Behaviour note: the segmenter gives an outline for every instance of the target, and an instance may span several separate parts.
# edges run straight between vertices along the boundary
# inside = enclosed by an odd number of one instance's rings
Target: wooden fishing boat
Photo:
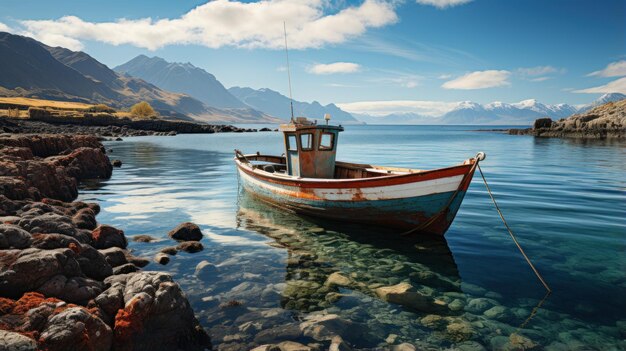
[[[278,156],[259,154],[244,154],[237,150],[235,160],[243,189],[263,201],[286,210],[317,217],[396,228],[407,234],[416,233],[426,233],[444,235],[454,219],[471,181],[478,162],[486,156],[482,153],[455,166],[432,170],[424,170],[377,166],[336,161],[338,135],[344,127],[328,125],[329,116],[326,116],[326,125],[312,123],[305,118],[299,117],[280,127],[284,137],[285,155]]]

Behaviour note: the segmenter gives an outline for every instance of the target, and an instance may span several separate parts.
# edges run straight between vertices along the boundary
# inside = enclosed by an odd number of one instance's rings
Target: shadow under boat
[[[306,311],[312,311],[330,307],[347,291],[374,296],[376,288],[410,281],[412,285],[423,291],[429,291],[438,296],[445,292],[461,292],[461,280],[456,263],[445,239],[441,237],[420,235],[409,238],[398,238],[397,231],[350,223],[341,223],[296,215],[266,204],[245,191],[240,191],[238,199],[237,225],[241,228],[259,233],[273,239],[270,245],[287,249],[285,287],[281,303],[284,308]],[[330,276],[338,271],[350,282],[332,282]]]

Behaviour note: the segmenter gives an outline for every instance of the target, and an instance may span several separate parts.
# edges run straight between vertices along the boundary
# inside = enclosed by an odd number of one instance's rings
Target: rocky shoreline
[[[230,125],[217,125],[201,124],[183,121],[155,120],[137,120],[110,118],[59,118],[61,117],[19,119],[0,116],[0,133],[53,134],[67,134],[74,135],[78,134],[89,135],[95,135],[106,138],[111,138],[154,135],[169,136],[180,134],[192,134],[233,133],[271,131],[270,128],[253,129],[249,128],[241,128]]]
[[[185,295],[168,273],[141,271],[149,259],[134,256],[127,249],[127,240],[123,231],[96,221],[100,206],[94,203],[72,202],[78,194],[78,182],[87,179],[105,179],[111,177],[112,165],[96,136],[40,135],[2,134],[0,141],[0,350],[202,350],[211,348],[210,339],[199,323]],[[188,238],[183,233],[179,240]]]
[[[509,129],[507,134],[514,135],[531,135],[539,137],[557,137],[574,138],[597,139],[621,139],[626,138],[626,100],[616,101],[599,106],[582,114],[577,114],[561,120],[555,121],[549,118],[541,118],[536,120],[532,128],[522,129]]]

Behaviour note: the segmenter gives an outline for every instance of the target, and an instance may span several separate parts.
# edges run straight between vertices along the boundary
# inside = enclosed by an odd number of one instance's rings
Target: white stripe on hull
[[[276,194],[282,194],[295,197],[313,197],[329,201],[357,201],[397,199],[423,196],[453,191],[457,190],[464,176],[460,175],[411,183],[378,187],[352,188],[324,188],[310,189],[310,193],[303,193],[299,187],[280,185],[255,178],[240,170],[238,170],[242,178],[246,181],[256,186],[270,191]]]

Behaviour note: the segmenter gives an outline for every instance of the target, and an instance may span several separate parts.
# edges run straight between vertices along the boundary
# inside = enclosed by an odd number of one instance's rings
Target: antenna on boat
[[[291,114],[291,123],[294,123],[294,116],[293,105],[292,90],[291,83],[290,70],[289,59],[287,41],[286,23],[284,20],[283,24],[284,30],[285,48],[287,67],[288,76],[289,88],[290,108]]]

